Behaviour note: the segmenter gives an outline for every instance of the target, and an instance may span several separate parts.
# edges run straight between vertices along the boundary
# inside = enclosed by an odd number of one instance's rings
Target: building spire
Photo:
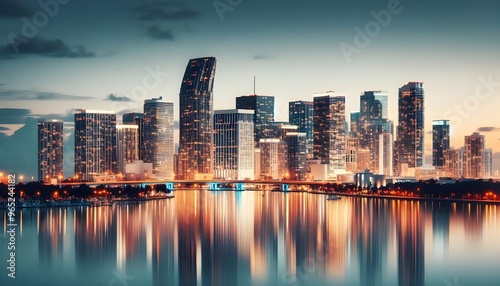
[[[256,95],[256,76],[254,76],[254,93],[252,94]]]

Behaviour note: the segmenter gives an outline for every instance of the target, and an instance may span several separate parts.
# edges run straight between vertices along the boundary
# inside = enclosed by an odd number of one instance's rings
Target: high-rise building
[[[63,121],[59,120],[38,120],[38,181],[47,181],[52,178],[58,178],[63,175]]]
[[[463,171],[464,155],[464,148],[454,149],[455,148],[450,148],[446,150],[444,150],[445,161],[444,159],[445,165],[445,170],[446,176],[453,178],[460,178],[464,175]]]
[[[408,168],[413,168],[423,166],[424,150],[424,93],[423,82],[411,82],[399,88],[398,105],[397,151],[396,160],[397,163],[395,167],[400,175],[400,167],[402,164],[406,164]]]
[[[302,133],[306,133],[307,149],[308,158],[311,159],[313,156],[314,137],[313,136],[313,123],[314,107],[312,101],[303,101],[295,101],[289,102],[289,120],[290,124],[298,126],[298,132]]]
[[[357,158],[358,142],[358,138],[353,136],[347,136],[346,139],[346,171],[348,172],[355,173],[359,171],[357,167]],[[350,134],[353,135],[355,134]]]
[[[385,118],[381,119],[372,119],[366,130],[367,134],[370,134],[370,136],[367,141],[368,141],[368,147],[367,147],[370,151],[370,169],[375,173],[380,173],[383,171],[379,169],[380,165],[381,156],[385,155],[379,152],[386,149],[379,149],[381,148],[379,140],[381,138],[380,135],[387,134],[393,135],[393,122]],[[391,161],[393,158],[391,155]],[[391,142],[391,146],[393,145]],[[392,154],[392,150],[390,153]],[[392,162],[390,165],[392,166]]]
[[[260,139],[259,143],[260,155],[260,167],[261,173],[260,177],[266,179],[272,179],[274,180],[286,178],[287,168],[287,160],[288,156],[287,151],[287,145],[282,141],[276,138],[267,138],[263,139]]]
[[[351,136],[356,137],[357,137],[358,133],[358,131],[360,112],[358,111],[354,112],[351,112],[350,115],[350,132]]]
[[[144,112],[142,158],[144,162],[153,164],[153,173],[157,179],[174,179],[174,111],[173,102],[164,101],[161,97],[148,100],[145,100],[144,107]]]
[[[374,137],[378,136],[378,134],[371,134],[369,129],[371,124],[373,120],[377,120],[387,118],[388,98],[387,92],[379,91],[365,91],[360,97],[360,109],[359,116],[358,131],[360,134],[360,141],[359,143],[361,148],[370,148],[370,140]]]
[[[107,174],[117,174],[116,145],[116,114],[112,111],[103,111],[78,109],[75,113],[75,176],[78,176],[79,180],[84,182],[93,181],[95,176],[99,176]]]
[[[214,159],[213,136],[213,89],[216,67],[216,57],[204,57],[190,60],[186,68],[180,91],[179,100],[180,107],[179,126],[179,166],[180,168],[178,176],[181,179],[190,179],[208,177],[213,176]]]
[[[394,148],[393,143],[393,137],[392,133],[387,132],[383,132],[379,134],[378,145],[378,173],[388,176],[393,176],[393,152]]]
[[[139,159],[138,156],[138,125],[128,125],[116,124],[116,144],[117,171],[120,180],[126,175],[126,171],[125,167],[127,163],[132,163]]]
[[[144,147],[143,141],[144,125],[144,114],[142,113],[124,113],[122,117],[122,123],[125,125],[137,125],[138,127],[137,134],[138,132],[138,140],[137,144],[138,148],[138,155],[137,155],[139,160],[143,160],[142,151]]]
[[[254,179],[254,143],[253,114],[253,110],[216,110],[214,113],[214,140],[215,156],[214,175],[217,178],[232,179]]]
[[[433,120],[433,162],[433,166],[438,166],[440,167],[445,166],[445,160],[444,151],[450,148],[450,127],[449,120]]]
[[[287,148],[288,158],[287,160],[288,164],[288,174],[289,179],[294,180],[301,181],[305,180],[307,171],[307,137],[306,133],[295,132],[287,133],[284,139],[287,145],[288,149]]]
[[[487,149],[484,149],[483,154],[483,177],[484,179],[488,179],[492,178],[493,172],[493,152],[491,148]]]
[[[254,179],[257,180],[261,178],[261,168],[260,170],[261,165],[261,161],[260,148],[254,148]]]
[[[292,125],[287,122],[272,122],[270,125],[272,129],[272,133],[271,133],[269,138],[277,138],[283,141],[284,141],[285,138],[287,133],[294,132],[298,132],[299,127],[296,125]]]
[[[477,179],[483,177],[483,170],[484,172],[483,163],[483,155],[484,151],[485,141],[484,135],[480,135],[478,132],[474,132],[471,136],[465,136],[465,149],[464,160],[465,158],[464,167],[464,177]]]
[[[335,179],[337,174],[345,172],[345,150],[346,146],[345,113],[345,96],[334,92],[328,92],[324,94],[318,94],[314,98],[314,126],[313,130],[314,134],[314,159],[321,160],[321,164],[328,164],[328,176]]]
[[[254,137],[255,143],[258,143],[260,139],[265,138],[272,138],[273,129],[271,125],[274,120],[274,114],[275,100],[274,96],[256,95],[249,95],[247,96],[241,96],[236,98],[236,109],[248,109],[254,111]]]

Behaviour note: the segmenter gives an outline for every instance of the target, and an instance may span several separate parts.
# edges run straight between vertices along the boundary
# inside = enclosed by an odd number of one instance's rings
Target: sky
[[[366,90],[386,90],[389,94],[389,117],[397,123],[397,89],[410,81],[424,81],[425,95],[426,163],[430,164],[432,119],[450,119],[452,126],[451,146],[458,148],[464,145],[464,136],[477,131],[486,136],[486,146],[495,152],[495,170],[500,168],[500,119],[496,116],[500,102],[500,2],[493,0],[475,1],[465,0],[352,0],[348,1],[244,0],[226,0],[206,1],[194,0],[150,1],[128,0],[43,0],[37,1],[1,0],[0,5],[0,169],[36,177],[36,118],[62,118],[65,122],[65,176],[72,176],[73,112],[78,108],[116,111],[120,115],[126,112],[141,112],[144,99],[161,96],[174,103],[178,120],[178,98],[181,81],[188,59],[213,55],[218,58],[214,90],[214,109],[230,109],[235,107],[235,97],[253,93],[253,79],[255,75],[257,94],[274,95],[276,99],[276,120],[288,120],[288,102],[294,100],[312,100],[314,93],[336,91],[346,95],[346,115],[359,109],[359,95]]]

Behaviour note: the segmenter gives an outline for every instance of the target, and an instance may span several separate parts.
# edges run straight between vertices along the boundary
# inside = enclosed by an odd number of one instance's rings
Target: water
[[[16,237],[16,279],[7,278],[7,251],[6,214],[3,213],[3,232],[0,236],[0,257],[3,265],[0,269],[0,285],[285,285],[443,285],[447,286],[470,285],[500,285],[500,206],[459,203],[419,202],[344,197],[338,201],[327,201],[326,196],[300,193],[244,192],[177,191],[175,199],[108,207],[75,207],[44,209],[24,209],[18,214],[19,230]]]

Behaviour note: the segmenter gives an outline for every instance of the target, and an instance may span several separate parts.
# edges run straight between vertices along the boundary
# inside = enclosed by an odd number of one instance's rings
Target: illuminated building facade
[[[143,142],[142,159],[144,162],[153,164],[153,173],[157,179],[174,179],[174,111],[173,102],[164,101],[161,97],[146,100],[144,104]]]
[[[274,96],[256,95],[249,95],[247,96],[241,96],[236,98],[236,109],[248,109],[254,111],[254,139],[255,143],[258,143],[260,139],[267,138],[272,138],[273,129],[272,124],[274,121],[274,116],[275,100]]]
[[[307,137],[306,133],[295,132],[287,133],[284,139],[287,145],[288,149],[287,151],[288,155],[288,169],[289,179],[293,180],[302,181],[306,179],[307,165],[306,163],[307,159]]]
[[[307,155],[310,160],[313,156],[313,148],[314,144],[313,135],[313,124],[314,106],[312,101],[295,101],[289,102],[289,120],[290,124],[298,126],[298,132],[302,133],[306,133],[307,149]]]
[[[116,114],[112,111],[104,111],[77,109],[74,116],[75,120],[75,176],[78,176],[79,180],[85,182],[94,180],[94,176],[106,174],[117,174],[116,145]]]
[[[424,151],[424,91],[423,82],[411,82],[399,88],[398,105],[398,118],[397,139],[396,146],[397,150],[395,167],[398,171],[400,175],[401,165],[404,164],[409,168],[419,167],[423,165]]]
[[[179,179],[192,179],[202,177],[213,176],[214,159],[213,136],[213,89],[216,67],[216,57],[204,57],[190,60],[186,68],[180,91],[179,100],[180,107],[179,122]]]
[[[117,140],[116,138],[117,164],[117,171],[120,179],[125,176],[126,172],[125,168],[127,163],[132,163],[138,160],[138,125],[125,125],[117,124],[116,127],[116,132]]]
[[[465,158],[464,167],[464,177],[478,179],[483,177],[483,157],[485,142],[485,137],[477,132],[475,132],[469,136],[465,136],[465,149],[464,160]]]
[[[142,113],[124,113],[122,117],[122,121],[124,125],[137,125],[138,127],[137,134],[138,132],[138,143],[137,141],[138,149],[138,155],[137,155],[139,160],[142,160],[142,150],[144,147],[143,141],[144,125],[144,114]]]
[[[314,97],[314,125],[313,129],[314,135],[314,158],[320,160],[322,164],[328,164],[328,175],[333,178],[339,173],[345,172],[345,150],[346,146],[345,113],[345,96],[332,92],[328,92]]]
[[[243,179],[254,179],[254,158],[255,154],[254,149],[253,110],[216,110],[214,116],[214,137],[215,159],[214,174],[215,178],[234,179],[242,180]]]
[[[450,120],[433,120],[433,142],[432,140],[433,148],[433,155],[432,153],[433,166],[437,166],[440,167],[445,166],[445,158],[444,154],[445,150],[450,148]]]
[[[259,143],[260,155],[260,163],[261,178],[267,179],[271,179],[276,180],[285,178],[287,171],[287,160],[288,156],[287,147],[286,143],[276,138],[268,138],[264,139],[260,139]]]
[[[47,181],[51,178],[58,178],[63,175],[63,120],[38,120],[38,181]]]

